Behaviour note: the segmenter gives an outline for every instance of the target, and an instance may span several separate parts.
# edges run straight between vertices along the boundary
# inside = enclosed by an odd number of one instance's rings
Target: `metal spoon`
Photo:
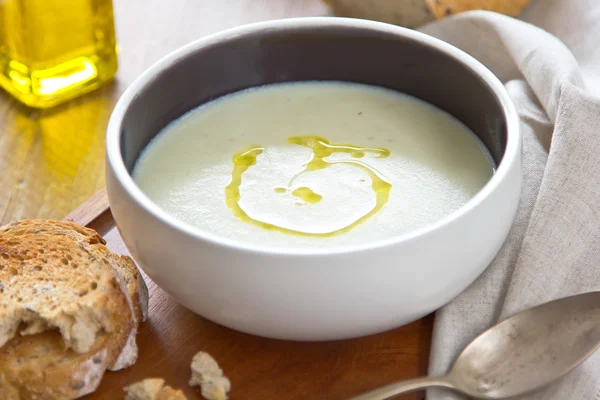
[[[518,313],[486,331],[472,341],[458,357],[449,373],[442,377],[425,377],[391,384],[355,397],[349,400],[381,400],[428,387],[445,387],[479,399],[503,399],[528,393],[545,386],[563,376],[590,356],[600,346],[600,292],[590,292],[553,301]]]

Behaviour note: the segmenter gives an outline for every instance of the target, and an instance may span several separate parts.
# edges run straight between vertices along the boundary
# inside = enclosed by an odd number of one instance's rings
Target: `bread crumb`
[[[183,393],[181,390],[177,390],[172,388],[169,386],[164,386],[158,394],[158,396],[155,400],[187,400],[187,398]]]
[[[200,387],[202,396],[207,400],[227,400],[227,394],[231,388],[231,384],[228,378],[224,376],[222,370],[214,359],[207,352],[198,352],[193,358],[191,365],[191,377],[189,383],[190,386],[196,386]]]
[[[126,393],[125,400],[154,400],[164,385],[164,380],[159,378],[149,378],[144,380],[130,385],[125,387],[124,389]]]
[[[158,378],[148,378],[125,387],[126,394],[124,400],[188,400],[181,390],[176,390],[167,385],[166,387],[164,384],[164,379]]]

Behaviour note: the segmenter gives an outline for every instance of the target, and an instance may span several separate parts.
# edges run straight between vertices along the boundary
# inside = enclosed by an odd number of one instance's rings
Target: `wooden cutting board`
[[[84,399],[123,399],[123,386],[148,377],[163,377],[169,385],[183,390],[190,399],[203,399],[198,392],[188,386],[190,360],[196,352],[203,350],[214,356],[232,382],[231,400],[273,400],[343,399],[391,382],[426,374],[433,318],[429,316],[398,329],[357,339],[325,342],[296,342],[267,339],[238,332],[213,323],[197,315],[180,305],[144,275],[150,295],[148,320],[141,325],[137,338],[139,357],[136,365],[118,372],[107,372],[98,390]],[[102,190],[70,214],[66,219],[95,229],[106,239],[108,247],[115,253],[128,254],[114,223],[108,204],[106,192]],[[424,393],[413,393],[402,398],[414,400],[424,399]]]

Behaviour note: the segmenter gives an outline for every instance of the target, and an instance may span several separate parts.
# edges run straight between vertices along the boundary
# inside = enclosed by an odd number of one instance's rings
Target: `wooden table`
[[[197,38],[236,25],[270,19],[300,16],[323,15],[328,11],[319,0],[113,0],[120,53],[120,69],[114,82],[98,91],[50,110],[32,110],[22,106],[0,91],[0,224],[23,218],[48,218],[61,219],[104,186],[104,153],[105,129],[114,104],[126,87],[146,68],[165,54]],[[176,318],[191,326],[203,326],[217,344],[206,350],[216,355],[233,382],[232,399],[339,399],[376,386],[426,373],[432,318],[428,317],[396,330],[362,339],[324,343],[296,343],[270,340],[237,333],[200,319],[162,294],[159,288],[151,286],[151,320],[144,325],[138,337],[141,353],[139,362],[128,371],[108,374],[93,399],[120,398],[122,386],[142,369],[147,376],[171,376],[169,383],[185,384],[187,367],[174,368],[172,363],[157,365],[144,359],[157,359],[154,355],[170,356],[170,349],[163,346],[167,342],[185,340],[189,331],[171,328],[168,318]],[[189,358],[203,343],[191,343],[188,353],[172,356]],[[325,380],[321,377],[325,368],[334,379]],[[403,397],[407,399],[422,399],[423,393]],[[102,220],[91,225],[102,232]],[[252,354],[243,360],[235,354]],[[201,398],[192,392],[190,399]],[[156,343],[157,336],[166,342]],[[248,377],[249,368],[254,374]]]
[[[145,69],[164,55],[191,41],[211,33],[242,24],[271,19],[302,16],[324,15],[327,11],[321,0],[114,0],[115,21],[120,52],[120,64],[116,81],[96,92],[50,110],[36,110],[23,107],[0,89],[0,225],[22,218],[62,218],[105,185],[104,174],[104,149],[106,125],[114,104],[126,87]]]

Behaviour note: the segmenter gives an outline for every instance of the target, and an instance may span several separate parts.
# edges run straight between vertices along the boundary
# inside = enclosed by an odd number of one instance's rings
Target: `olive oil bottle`
[[[53,106],[93,90],[112,79],[117,70],[117,61],[112,0],[0,0],[0,86],[24,104],[37,108],[45,108]]]

